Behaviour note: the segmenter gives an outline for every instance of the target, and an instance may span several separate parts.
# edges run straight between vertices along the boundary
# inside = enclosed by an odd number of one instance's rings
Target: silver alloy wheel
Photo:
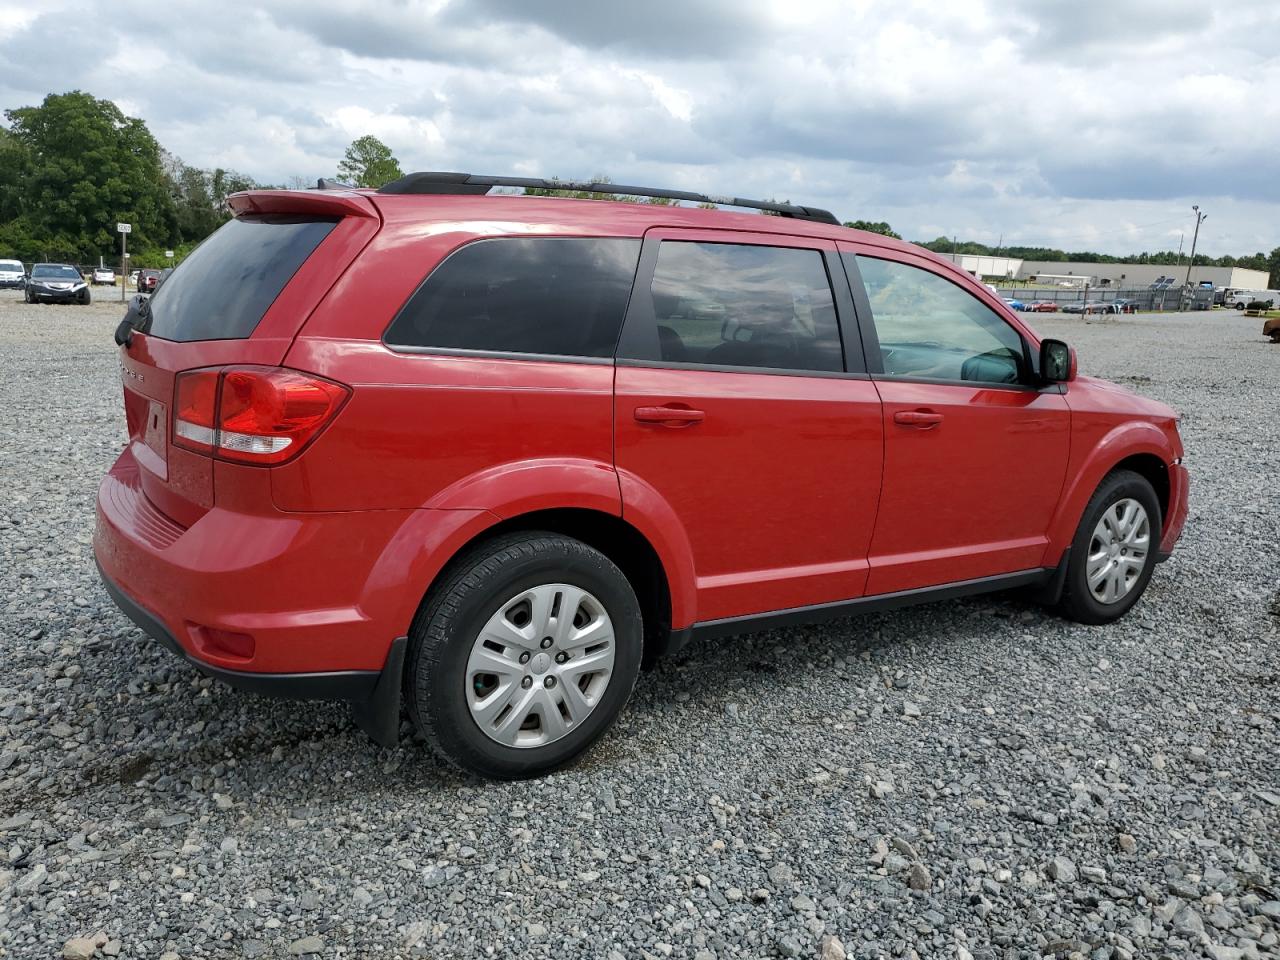
[[[616,647],[612,620],[601,602],[589,592],[571,584],[553,583],[525,589],[500,605],[476,638],[468,660],[465,679],[468,707],[477,726],[495,742],[518,748],[540,747],[557,741],[579,726],[600,702],[612,676]]]
[[[1103,514],[1094,529],[1088,550],[1086,572],[1088,586],[1095,599],[1104,604],[1113,604],[1124,598],[1138,581],[1148,561],[1150,546],[1150,522],[1146,510],[1136,499],[1125,498],[1111,505]]]

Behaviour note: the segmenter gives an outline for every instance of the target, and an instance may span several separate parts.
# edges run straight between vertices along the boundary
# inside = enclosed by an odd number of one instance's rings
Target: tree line
[[[117,222],[130,222],[134,266],[163,266],[165,248],[180,251],[197,243],[229,217],[224,201],[226,194],[256,186],[254,179],[232,170],[193,168],[163,149],[140,119],[125,116],[115,104],[79,91],[48,95],[40,105],[7,110],[8,128],[0,127],[0,254],[28,261],[47,260],[87,263],[118,255]]]
[[[165,250],[173,250],[177,260],[231,217],[225,198],[238,191],[271,186],[235,170],[194,168],[163,148],[140,119],[125,116],[115,104],[81,91],[48,95],[40,105],[5,110],[8,127],[0,126],[0,255],[29,262],[49,261],[91,264],[102,258],[114,265],[120,254],[117,222],[131,223],[129,246],[133,268],[166,266]],[[352,142],[338,170],[339,178],[363,186],[378,186],[401,175],[399,165],[385,144],[370,135]],[[314,186],[316,181],[294,176],[286,187]]]

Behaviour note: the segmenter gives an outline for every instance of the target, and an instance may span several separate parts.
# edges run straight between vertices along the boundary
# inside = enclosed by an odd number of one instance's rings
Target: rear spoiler
[[[354,191],[320,190],[255,190],[231,194],[226,201],[236,217],[251,214],[304,214],[322,216],[355,216],[379,219],[379,214],[373,203],[365,196]]]

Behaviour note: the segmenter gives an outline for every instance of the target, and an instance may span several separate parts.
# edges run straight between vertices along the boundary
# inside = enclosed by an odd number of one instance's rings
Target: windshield
[[[70,265],[48,264],[38,264],[33,267],[32,278],[82,280],[78,271]]]

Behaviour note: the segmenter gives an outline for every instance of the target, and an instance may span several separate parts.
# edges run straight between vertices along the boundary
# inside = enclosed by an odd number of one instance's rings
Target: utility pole
[[[1196,221],[1193,236],[1193,242],[1187,268],[1186,277],[1184,285],[1187,292],[1186,302],[1187,306],[1183,309],[1189,309],[1191,298],[1191,274],[1194,263],[1194,259],[1199,227],[1202,222],[1207,218],[1207,213],[1201,213],[1198,205],[1193,205],[1192,208],[1196,215]]]

